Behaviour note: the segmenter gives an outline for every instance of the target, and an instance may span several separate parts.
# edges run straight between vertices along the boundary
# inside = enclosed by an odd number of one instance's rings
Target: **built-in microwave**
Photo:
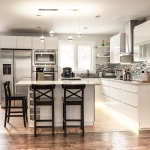
[[[57,56],[56,51],[51,51],[53,50],[49,51],[51,50],[47,51],[49,50],[45,51],[44,50],[42,51],[34,51],[34,65],[56,65],[56,58]]]

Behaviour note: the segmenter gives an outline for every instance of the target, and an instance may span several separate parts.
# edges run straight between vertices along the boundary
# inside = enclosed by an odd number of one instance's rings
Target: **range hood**
[[[142,19],[144,20],[131,20],[127,22],[126,23],[126,27],[125,42],[125,52],[121,52],[120,55],[121,56],[126,56],[133,55],[133,40],[134,32],[133,31],[135,30],[133,30],[135,26],[140,24],[147,21],[145,20],[147,19]]]
[[[121,52],[120,55],[120,56],[124,56],[133,55],[133,31],[134,27],[137,22],[137,20],[131,20],[127,22],[126,23],[126,27],[125,42],[125,52]]]

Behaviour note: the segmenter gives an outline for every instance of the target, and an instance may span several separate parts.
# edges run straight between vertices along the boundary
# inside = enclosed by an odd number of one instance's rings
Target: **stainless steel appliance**
[[[32,66],[45,65],[52,65],[57,66],[57,51],[55,50],[33,50],[32,55],[33,59]]]
[[[19,88],[15,86],[15,83],[21,80],[31,80],[31,50],[3,50],[2,48],[1,53],[1,60],[0,64],[1,72],[0,70],[1,82],[0,90],[1,92],[1,107],[5,107],[5,97],[3,83],[5,81],[10,81],[11,85],[10,84],[11,90],[11,92],[14,93],[27,94],[28,92],[27,87],[21,86],[23,87],[19,87]],[[14,101],[12,103],[12,107],[18,107],[22,105],[20,102]]]
[[[58,68],[55,66],[33,66],[32,69],[32,80],[35,81],[44,81],[42,80],[47,81],[54,81],[58,80]]]
[[[72,68],[68,67],[64,67],[66,68],[63,68],[63,77],[66,78],[71,78],[72,76]]]

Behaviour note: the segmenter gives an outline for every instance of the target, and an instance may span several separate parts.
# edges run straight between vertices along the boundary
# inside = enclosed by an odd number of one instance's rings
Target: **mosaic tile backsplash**
[[[142,71],[146,72],[150,72],[150,63],[146,62],[134,62],[130,64],[106,64],[100,65],[102,64],[96,64],[96,74],[91,73],[90,72],[89,77],[99,77],[99,72],[115,72],[115,70],[123,70],[124,68],[128,68],[130,71],[130,79],[133,80],[139,80],[141,79],[141,75]],[[83,77],[87,77],[87,74],[77,74],[77,76]]]

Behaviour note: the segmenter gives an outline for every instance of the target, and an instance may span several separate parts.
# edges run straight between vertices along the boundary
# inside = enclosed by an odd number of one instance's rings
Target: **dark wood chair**
[[[63,122],[64,136],[66,136],[66,133],[67,127],[80,127],[82,130],[82,136],[84,136],[84,92],[85,86],[84,84],[80,85],[73,85],[63,84],[62,87],[64,90],[63,105]],[[79,119],[67,119],[66,116],[66,106],[68,106],[69,105],[77,105],[81,106],[81,118]],[[80,125],[67,125],[67,122],[72,122],[70,121],[75,121],[80,122]],[[73,92],[69,90],[74,90],[77,92]],[[77,95],[80,93],[81,93],[81,96]]]
[[[53,84],[51,85],[32,85],[32,88],[34,92],[34,134],[35,138],[37,136],[36,132],[37,128],[52,128],[52,134],[53,138],[55,136],[54,131],[54,93],[55,85]],[[39,106],[52,106],[52,119],[36,119],[36,107]],[[37,122],[52,122],[52,126],[43,126],[37,125]]]
[[[28,122],[27,113],[27,96],[19,94],[12,94],[10,88],[10,81],[7,81],[2,84],[4,84],[5,98],[5,105],[6,103],[5,110],[5,114],[4,127],[6,127],[6,122],[8,122],[9,124],[10,117],[23,117],[24,125],[25,128],[26,126],[26,122]],[[13,100],[22,101],[22,111],[11,111],[11,101]],[[18,114],[20,115],[14,115],[14,113],[22,113],[22,115]]]

